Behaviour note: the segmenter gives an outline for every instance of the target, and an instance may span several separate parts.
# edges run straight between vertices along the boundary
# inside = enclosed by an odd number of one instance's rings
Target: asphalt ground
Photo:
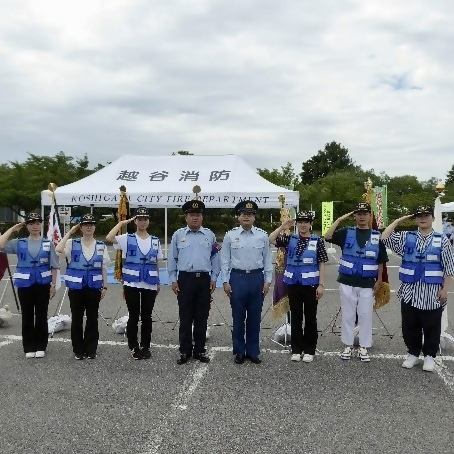
[[[326,283],[327,291],[319,304],[318,317],[319,334],[318,353],[313,363],[291,363],[288,349],[272,341],[275,330],[284,320],[272,320],[270,295],[265,299],[261,332],[262,364],[234,365],[231,349],[231,316],[228,300],[221,289],[216,289],[209,320],[210,338],[207,343],[212,361],[206,365],[192,360],[186,365],[178,366],[178,317],[176,299],[168,286],[163,287],[157,299],[154,313],[152,359],[147,361],[131,360],[123,335],[114,333],[110,325],[114,319],[127,314],[120,285],[110,285],[100,308],[100,343],[97,360],[76,361],[73,357],[68,330],[54,334],[44,359],[24,359],[20,336],[20,315],[13,315],[9,326],[0,328],[0,366],[2,390],[0,394],[0,453],[200,453],[279,453],[290,452],[313,453],[454,453],[454,345],[447,344],[433,374],[423,372],[420,364],[410,371],[401,367],[405,351],[400,328],[401,322],[399,305],[394,292],[391,302],[374,315],[374,343],[371,363],[361,363],[357,358],[344,362],[338,357],[342,347],[339,335],[340,315],[336,318],[339,307],[336,256],[331,256]],[[389,272],[392,290],[397,290],[397,257],[391,256]],[[15,306],[11,288],[7,287],[0,305],[8,304],[13,311]],[[53,316],[63,293],[62,288],[50,305],[49,316]],[[69,300],[65,297],[61,313],[70,315]],[[449,325],[454,325],[454,315],[451,309]],[[7,281],[0,283],[0,296]]]

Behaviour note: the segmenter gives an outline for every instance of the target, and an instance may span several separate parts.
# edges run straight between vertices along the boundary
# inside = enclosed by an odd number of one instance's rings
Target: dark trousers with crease
[[[79,355],[87,354],[89,355],[96,354],[99,339],[98,322],[98,314],[101,295],[101,290],[92,289],[87,286],[79,290],[68,290],[68,296],[70,301],[70,305],[72,317],[71,330],[71,337],[73,350],[74,354]],[[83,325],[83,319],[85,313],[86,315],[85,331]]]
[[[418,357],[422,351],[423,355],[435,357],[439,349],[441,330],[441,322],[443,307],[431,310],[424,310],[412,307],[410,303],[405,303],[401,300],[402,328],[403,338],[409,353]],[[424,345],[423,342],[423,334],[424,336]]]
[[[317,325],[317,310],[318,302],[316,298],[316,286],[303,285],[299,284],[287,285],[289,302],[291,314],[291,346],[293,354],[300,354],[304,353],[314,355],[316,348],[318,338]],[[303,328],[303,317],[304,319],[304,331]]]
[[[127,325],[127,332],[128,346],[131,350],[139,346],[138,337],[138,327],[139,319],[141,319],[141,339],[140,346],[143,348],[150,348],[151,343],[152,325],[152,313],[157,295],[157,291],[148,289],[132,287],[124,285],[124,293],[129,314]]]
[[[179,272],[178,277],[178,285],[179,289],[178,298],[179,312],[180,322],[179,333],[180,353],[189,355],[205,353],[206,333],[211,299],[210,286],[211,278],[209,272],[203,273]]]
[[[45,351],[48,343],[48,326],[47,322],[50,291],[50,284],[44,285],[35,283],[29,287],[25,287],[17,288],[18,297],[20,302],[22,315],[22,334],[23,348],[25,353],[40,351]]]

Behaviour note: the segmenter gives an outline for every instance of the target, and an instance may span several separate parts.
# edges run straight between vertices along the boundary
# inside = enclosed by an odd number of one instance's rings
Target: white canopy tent
[[[181,155],[169,156],[139,156],[125,155],[93,174],[76,182],[57,188],[55,194],[57,205],[65,206],[117,207],[120,199],[120,186],[125,185],[131,208],[142,206],[165,209],[165,240],[167,244],[167,208],[182,206],[185,202],[194,199],[193,189],[196,184],[202,188],[198,198],[205,203],[207,208],[232,208],[242,200],[251,199],[261,208],[281,208],[280,194],[285,195],[285,206],[299,208],[299,192],[282,188],[264,179],[240,157],[233,155],[209,156],[185,156]],[[45,189],[41,194],[42,211],[44,216],[44,206],[51,205],[51,192]]]
[[[194,198],[193,187],[198,184],[201,188],[200,198],[208,208],[226,208],[233,207],[241,200],[250,199],[256,202],[260,208],[280,208],[279,195],[284,194],[286,207],[299,207],[299,193],[277,186],[261,177],[239,157],[234,155],[212,156],[130,156],[126,155],[95,173],[76,182],[57,188],[55,194],[58,205],[72,206],[116,207],[119,203],[119,186],[125,184],[131,207],[144,206],[154,208],[177,207]],[[44,190],[41,194],[41,201],[43,206],[51,205],[50,190]]]
[[[454,202],[448,202],[450,203],[441,204],[441,208],[442,212],[454,212]]]

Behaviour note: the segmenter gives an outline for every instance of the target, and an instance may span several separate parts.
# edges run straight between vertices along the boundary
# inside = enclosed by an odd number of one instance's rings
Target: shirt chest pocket
[[[203,247],[207,248],[207,249],[211,247],[211,244],[208,238],[204,239],[206,240],[200,241],[200,246]]]
[[[182,241],[178,242],[177,246],[178,250],[183,250],[189,247],[189,243],[185,241]]]
[[[254,239],[254,241],[252,243],[252,248],[255,249],[263,249],[265,247],[265,243],[263,239]]]

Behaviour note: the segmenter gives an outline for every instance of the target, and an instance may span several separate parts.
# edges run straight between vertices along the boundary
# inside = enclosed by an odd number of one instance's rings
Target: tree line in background
[[[301,173],[294,169],[290,162],[277,169],[258,168],[257,171],[262,177],[279,186],[300,191],[300,209],[310,209],[316,212],[314,230],[321,230],[321,203],[325,201],[334,201],[334,218],[352,210],[365,191],[364,183],[369,177],[375,186],[388,185],[388,216],[390,220],[411,212],[420,204],[433,204],[436,195],[434,189],[439,180],[434,177],[426,181],[420,181],[416,176],[406,175],[391,177],[384,172],[377,174],[374,169],[366,170],[352,160],[347,149],[337,142],[331,142],[301,165]],[[30,154],[23,164],[13,160],[0,166],[0,207],[8,207],[17,212],[24,211],[40,210],[40,193],[51,181],[61,186],[77,181],[103,168],[103,163],[90,168],[88,156],[74,158],[61,151],[53,157]],[[220,235],[237,224],[232,209],[209,209],[204,216],[204,225]],[[274,230],[279,223],[279,209],[261,209],[257,215],[257,225],[268,231]],[[180,209],[168,209],[168,228],[169,234],[184,225],[184,217]],[[164,232],[164,210],[158,209],[151,212],[152,232],[157,235],[162,236]],[[454,201],[454,163],[446,176],[446,195],[442,202]],[[100,234],[107,233],[115,223],[114,219],[98,223],[97,231]],[[115,213],[117,209],[97,208],[95,212],[98,216]],[[90,207],[73,207],[73,216],[78,216],[89,211]],[[177,155],[191,155],[190,151],[182,150],[172,154]]]

